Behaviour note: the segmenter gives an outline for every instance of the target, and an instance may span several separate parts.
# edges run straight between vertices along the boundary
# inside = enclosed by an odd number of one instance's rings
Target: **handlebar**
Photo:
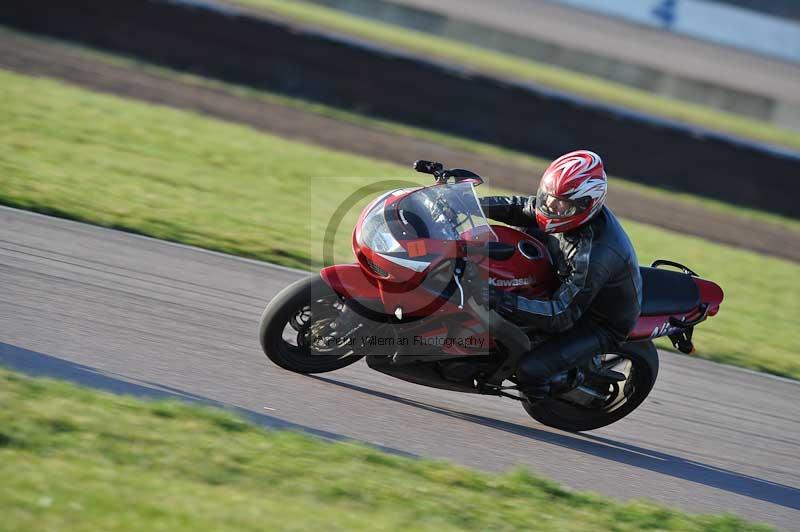
[[[417,172],[429,174],[434,176],[437,183],[444,184],[451,178],[457,183],[464,181],[470,180],[474,182],[475,186],[482,184],[484,180],[477,174],[468,170],[459,168],[453,169],[446,169],[443,163],[423,160],[418,160],[414,163],[413,167]]]

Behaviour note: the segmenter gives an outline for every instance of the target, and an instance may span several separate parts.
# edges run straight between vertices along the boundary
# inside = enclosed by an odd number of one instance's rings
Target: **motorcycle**
[[[515,370],[520,359],[547,338],[483,306],[479,293],[486,284],[530,298],[548,298],[559,284],[546,241],[511,227],[490,224],[482,211],[475,189],[484,180],[475,173],[462,169],[446,169],[440,162],[416,161],[414,169],[435,176],[434,185],[389,191],[374,199],[362,212],[351,237],[356,263],[332,265],[285,288],[270,301],[261,317],[259,337],[266,356],[281,368],[300,373],[320,373],[338,370],[364,358],[371,369],[417,384],[461,392],[500,396],[519,400],[527,413],[542,424],[568,431],[586,431],[612,424],[635,410],[649,394],[658,376],[659,362],[653,339],[666,336],[681,353],[693,352],[693,328],[718,312],[724,295],[722,289],[681,264],[661,259],[642,269],[643,293],[641,316],[625,343],[611,353],[600,353],[576,367],[554,377],[549,397],[537,400],[527,397],[517,384]]]

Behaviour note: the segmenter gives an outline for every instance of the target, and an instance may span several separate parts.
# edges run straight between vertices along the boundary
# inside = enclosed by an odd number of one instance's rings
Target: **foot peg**
[[[693,328],[688,328],[678,333],[668,336],[674,347],[679,351],[685,354],[691,354],[695,352],[695,348],[692,341]]]
[[[623,373],[613,370],[607,369],[601,372],[592,372],[592,380],[599,383],[608,384],[612,384],[616,382],[621,382],[627,380],[627,376]]]

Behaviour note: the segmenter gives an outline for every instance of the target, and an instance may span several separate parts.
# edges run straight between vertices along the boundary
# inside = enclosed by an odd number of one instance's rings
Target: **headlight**
[[[384,212],[385,200],[375,205],[362,223],[360,233],[357,235],[359,244],[376,252],[384,253],[401,252],[404,250],[398,241],[393,236],[385,220]]]

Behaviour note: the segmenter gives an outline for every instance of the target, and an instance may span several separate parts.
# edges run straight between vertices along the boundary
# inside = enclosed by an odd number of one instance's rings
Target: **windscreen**
[[[496,237],[483,213],[472,184],[468,183],[457,183],[426,188],[413,192],[386,210],[386,203],[390,193],[378,200],[364,219],[357,237],[360,244],[380,253],[395,253],[405,251],[398,241],[424,239],[497,241]]]
[[[409,195],[401,200],[397,207],[399,238],[403,240],[409,240],[425,238],[443,240],[498,240],[484,215],[472,184],[468,183],[458,183],[424,188]]]

